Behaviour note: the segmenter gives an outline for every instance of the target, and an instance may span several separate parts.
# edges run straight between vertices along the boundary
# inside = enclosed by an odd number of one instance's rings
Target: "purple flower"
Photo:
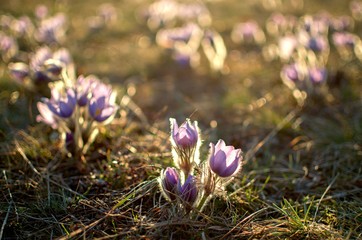
[[[198,190],[196,186],[195,179],[192,175],[189,175],[184,184],[182,186],[180,182],[178,184],[178,192],[181,199],[185,202],[191,205],[194,203],[198,196]]]
[[[106,24],[109,23],[114,22],[117,18],[117,14],[116,9],[112,4],[108,3],[103,3],[105,4],[100,5],[98,9],[98,14]]]
[[[196,22],[196,21],[203,26],[208,25],[211,23],[211,17],[209,11],[205,5],[199,2],[194,2],[196,3],[191,3],[181,4],[183,3],[178,4],[177,11],[177,18],[186,22],[188,21],[191,22]]]
[[[178,45],[180,45],[180,42],[186,44],[194,51],[199,47],[200,42],[202,34],[202,32],[199,26],[193,23],[189,23],[181,27],[169,29],[165,29],[159,30],[156,36],[156,40],[158,45],[162,47],[171,49]]]
[[[294,28],[297,22],[297,20],[295,16],[288,15],[284,15],[280,13],[276,12],[277,13],[273,13],[269,19],[267,20],[266,25],[267,30],[270,34],[275,35],[281,34],[291,30]]]
[[[38,110],[40,114],[36,117],[36,121],[39,122],[43,122],[51,126],[54,130],[58,126],[56,118],[54,114],[49,108],[47,104],[42,102],[38,102],[37,105]]]
[[[324,14],[323,13],[314,16],[306,15],[302,18],[301,25],[301,29],[307,32],[308,34],[313,35],[324,35],[328,33],[328,30],[330,22],[330,18],[328,14]]]
[[[350,2],[350,10],[352,14],[352,15],[356,20],[360,21],[362,18],[362,2],[361,2],[358,0],[354,0]]]
[[[48,8],[44,5],[37,5],[35,9],[35,16],[39,19],[44,19],[48,14]]]
[[[11,26],[10,26],[12,30],[18,38],[19,37],[29,36],[32,34],[34,27],[34,26],[29,17],[25,16],[23,16],[18,19],[19,20],[15,19],[11,22]]]
[[[44,63],[52,57],[52,53],[50,49],[47,47],[41,47],[33,54],[30,60],[29,66],[31,71],[35,74],[34,75],[33,77],[35,82],[47,82],[51,81],[50,77],[44,72],[43,73],[44,68],[43,70]]]
[[[90,113],[90,114],[93,118],[95,120],[99,122],[102,122],[111,117],[115,112],[116,107],[108,104],[110,103],[107,103],[107,99],[106,97],[102,97],[97,99],[93,98],[90,101],[89,109]]]
[[[43,66],[44,62],[52,57],[52,53],[49,47],[41,47],[34,53],[30,60],[30,64],[29,64],[32,69],[36,71],[39,70]]]
[[[53,88],[51,92],[52,96],[52,98],[50,99],[46,99],[45,102],[50,110],[52,112],[56,115],[62,118],[69,118],[73,113],[75,109],[77,101],[76,100],[76,95],[74,89],[67,89],[66,92],[65,96],[61,96],[61,93],[55,88]]]
[[[199,136],[199,132],[197,124],[197,121],[192,122],[188,119],[179,127],[175,118],[170,118],[171,128],[171,137],[176,147],[183,149],[191,148],[195,147],[198,141]]]
[[[35,52],[31,58],[29,63],[30,69],[33,73],[33,78],[35,82],[48,82],[54,80],[59,75],[63,68],[70,66],[73,62],[70,54],[68,50],[64,48],[58,50],[53,53],[50,48],[45,46],[40,48]]]
[[[327,70],[324,68],[313,67],[308,70],[309,75],[309,79],[314,83],[320,83],[325,81],[327,77]]]
[[[226,146],[224,141],[220,139],[217,143],[216,146],[212,143],[210,143],[210,152],[209,165],[212,171],[217,175],[224,178],[233,176],[237,173],[241,166],[241,162],[242,158],[241,153],[241,149],[236,149],[232,146]]]
[[[167,167],[166,170],[161,173],[161,189],[162,191],[168,199],[173,200],[177,199],[176,198],[177,191],[177,187],[179,183],[179,176],[177,172],[174,168]]]
[[[306,45],[307,45],[307,47],[316,52],[322,52],[322,51],[327,49],[328,47],[328,43],[326,38],[322,36],[316,36],[314,37],[310,37]]]
[[[59,13],[56,15],[42,20],[40,25],[35,34],[37,41],[48,44],[59,43],[63,42],[65,36],[66,28],[66,18],[64,14],[63,13]]]
[[[351,33],[347,32],[334,32],[332,36],[333,42],[336,47],[352,47],[355,45],[358,38],[357,36]]]
[[[147,20],[147,22],[148,26],[152,29],[156,29],[164,24],[166,24],[172,21],[176,18],[177,14],[178,4],[176,1],[170,0],[160,0],[151,4],[148,8],[144,14]]]
[[[5,35],[0,32],[0,53],[5,61],[7,61],[17,54],[18,50],[18,46],[17,42],[13,37]]]
[[[264,35],[257,22],[256,22],[252,20],[245,22],[235,25],[232,31],[231,36],[233,41],[237,43],[242,42],[260,42],[264,39]]]
[[[282,70],[281,73],[281,74],[283,78],[284,79],[294,82],[302,81],[304,78],[304,76],[301,71],[298,64],[294,63],[294,64],[285,65]]]
[[[54,52],[52,58],[53,59],[57,60],[61,62],[66,65],[72,64],[73,62],[72,56],[71,55],[68,50],[69,49],[64,48],[60,48],[60,49]]]
[[[99,81],[95,76],[91,76],[85,77],[82,75],[80,75],[77,80],[76,87],[77,102],[79,106],[84,106],[88,104],[90,95],[91,95],[91,88],[93,85],[94,84],[99,82]]]
[[[349,16],[345,15],[346,16],[341,16],[334,19],[333,18],[330,24],[332,29],[336,31],[345,31],[351,28],[353,28],[354,23],[353,19]]]
[[[99,122],[103,122],[110,119],[115,115],[117,108],[114,104],[115,98],[115,93],[113,92],[111,87],[107,85],[100,82],[96,84],[95,84],[93,89],[92,92],[92,96],[90,100],[89,107],[89,112],[93,119]]]

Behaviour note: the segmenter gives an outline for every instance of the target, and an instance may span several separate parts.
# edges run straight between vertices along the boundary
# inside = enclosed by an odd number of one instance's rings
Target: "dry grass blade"
[[[222,238],[223,239],[224,239],[230,235],[235,229],[239,227],[244,223],[246,223],[252,220],[254,217],[268,209],[270,207],[267,207],[263,208],[251,214],[242,220],[240,222],[230,229],[230,231],[225,234]]]
[[[248,161],[255,156],[256,153],[269,141],[287,124],[291,122],[296,115],[301,109],[299,108],[292,111],[272,130],[263,140],[259,142],[249,150],[247,152],[245,155],[244,162],[243,164],[247,164]]]
[[[5,227],[8,220],[8,219],[10,212],[11,209],[13,204],[13,198],[10,190],[8,187],[8,191],[10,198],[10,200],[7,212],[2,224],[2,226],[0,232],[0,238],[1,240],[3,235],[4,229]],[[5,170],[3,170],[3,175],[6,183],[8,186],[8,181]]]

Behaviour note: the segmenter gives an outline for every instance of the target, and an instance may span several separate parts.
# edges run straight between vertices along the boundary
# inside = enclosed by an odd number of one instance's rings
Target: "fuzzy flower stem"
[[[203,194],[203,196],[200,201],[197,207],[197,210],[200,212],[203,210],[204,206],[209,198],[211,196],[209,195]]]
[[[80,113],[79,109],[80,108],[76,107],[75,112],[75,123],[74,121],[75,127],[74,139],[75,143],[75,157],[76,159],[80,159],[81,157],[83,145],[82,132],[81,125],[79,121]]]

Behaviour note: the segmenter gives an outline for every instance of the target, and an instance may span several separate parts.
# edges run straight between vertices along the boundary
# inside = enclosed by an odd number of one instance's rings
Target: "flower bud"
[[[199,135],[199,131],[196,120],[192,124],[188,118],[180,127],[179,127],[175,119],[170,117],[171,131],[171,142],[173,147],[172,152],[175,165],[184,172],[187,177],[192,171],[194,165],[199,163],[199,149],[201,142]]]
[[[198,122],[194,121],[193,125],[188,118],[180,127],[179,127],[175,119],[174,118],[170,118],[171,128],[171,136],[173,140],[174,145],[177,147],[182,149],[195,147],[197,143],[198,139],[198,130],[197,123]]]
[[[173,168],[168,167],[167,169],[161,172],[160,180],[160,184],[161,190],[165,197],[170,201],[176,200],[177,188],[179,181],[179,176],[176,170]]]
[[[192,175],[189,175],[184,184],[182,186],[179,181],[178,188],[178,192],[180,197],[183,201],[191,206],[196,200],[198,196],[198,190],[196,186],[195,179]]]

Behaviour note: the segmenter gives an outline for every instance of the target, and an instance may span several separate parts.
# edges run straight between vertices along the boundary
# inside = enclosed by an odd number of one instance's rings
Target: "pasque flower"
[[[188,119],[179,127],[175,118],[170,118],[171,128],[171,135],[174,145],[179,148],[190,148],[195,147],[198,141],[199,136],[197,123],[195,120],[193,123]]]
[[[50,110],[46,103],[40,102],[38,102],[37,105],[38,110],[40,114],[36,117],[37,122],[43,122],[50,126],[54,129],[56,129],[58,126],[57,120],[54,113]]]
[[[180,126],[178,126],[177,122],[174,118],[170,118],[171,134],[170,141],[171,139],[173,158],[176,166],[184,172],[185,176],[189,175],[194,167],[194,165],[199,163],[199,149],[201,142],[199,135],[199,131],[197,121],[192,122],[188,119]]]
[[[78,105],[81,106],[85,106],[88,104],[91,93],[91,87],[95,84],[99,82],[98,78],[92,75],[85,77],[82,75],[80,75],[77,79],[76,89],[77,101]]]
[[[116,112],[117,108],[115,104],[114,105],[116,94],[115,96],[116,93],[112,91],[112,90],[111,86],[109,86],[100,82],[99,82],[93,87],[92,92],[92,96],[89,103],[89,112],[92,118],[98,122],[103,122],[112,118]]]
[[[327,71],[326,69],[321,67],[322,68],[317,67],[313,67],[309,69],[308,70],[309,79],[310,79],[312,83],[319,83],[324,82],[327,78]]]
[[[44,101],[47,105],[50,111],[56,115],[62,118],[69,118],[73,113],[75,109],[77,101],[76,100],[75,90],[70,88],[66,90],[66,93],[62,96],[58,89],[54,88],[53,88],[51,92],[52,96],[51,99],[45,99]]]
[[[190,174],[182,186],[180,182],[178,184],[178,192],[181,199],[181,200],[190,205],[192,205],[196,200],[198,196],[198,191],[195,180],[194,176],[191,175]]]
[[[224,178],[233,176],[237,173],[241,166],[241,162],[242,158],[241,153],[241,149],[236,149],[232,146],[226,146],[225,142],[220,139],[216,145],[210,142],[210,150],[209,165],[213,173],[214,173],[220,177]]]
[[[177,172],[174,168],[168,167],[167,166],[166,170],[161,172],[160,183],[161,189],[163,193],[168,200],[175,200],[176,198],[177,191],[177,187],[179,183],[179,176]]]

